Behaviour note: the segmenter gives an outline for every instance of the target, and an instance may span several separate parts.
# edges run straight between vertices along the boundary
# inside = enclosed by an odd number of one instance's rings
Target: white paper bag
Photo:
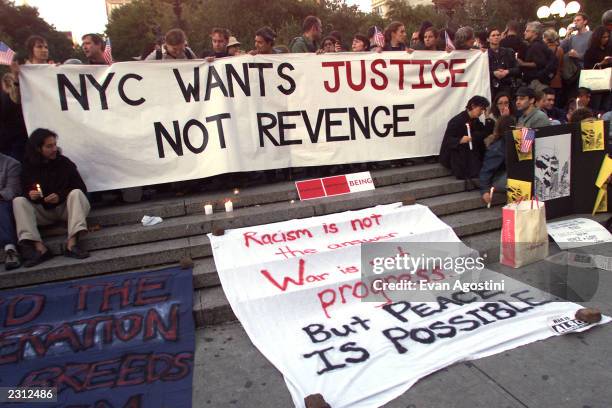
[[[504,206],[502,210],[503,222],[501,234],[500,255],[500,262],[505,265],[516,268],[538,261],[547,257],[549,249],[545,210],[545,203],[532,200],[518,203],[512,203]]]

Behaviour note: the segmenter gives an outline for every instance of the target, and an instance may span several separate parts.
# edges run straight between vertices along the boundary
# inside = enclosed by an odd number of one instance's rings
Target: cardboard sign
[[[192,273],[176,267],[153,272],[140,272],[63,282],[0,292],[0,384],[4,387],[52,387],[57,389],[58,396],[57,403],[37,403],[28,406],[47,407],[110,408],[190,408],[192,404],[192,382],[195,342],[194,338]]]
[[[345,194],[370,190],[374,190],[375,188],[370,172],[362,172],[343,175],[300,181],[295,183],[300,200],[305,200]]]
[[[547,223],[548,233],[562,250],[584,246],[594,245],[600,243],[612,241],[612,234],[604,227],[596,221],[585,218],[574,219],[552,222]]]

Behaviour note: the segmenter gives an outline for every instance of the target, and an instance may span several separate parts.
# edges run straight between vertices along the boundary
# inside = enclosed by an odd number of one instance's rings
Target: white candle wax
[[[232,212],[233,210],[233,204],[231,200],[229,200],[225,202],[225,211],[228,212]]]
[[[206,215],[210,215],[213,214],[213,206],[210,204],[206,204],[204,207],[205,213]]]
[[[473,150],[473,146],[471,138],[471,129],[469,123],[466,123],[466,126],[469,138],[470,138],[469,145],[470,150]]]

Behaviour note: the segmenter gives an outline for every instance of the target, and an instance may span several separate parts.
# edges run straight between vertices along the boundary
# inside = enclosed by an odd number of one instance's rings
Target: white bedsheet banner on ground
[[[400,395],[422,377],[458,361],[483,357],[555,335],[554,323],[569,325],[579,304],[538,301],[525,285],[502,292],[480,291],[455,294],[452,299],[435,303],[366,303],[359,300],[369,289],[360,283],[360,244],[366,242],[460,242],[453,230],[424,206],[393,204],[362,210],[226,231],[224,236],[210,236],[216,265],[223,288],[234,311],[253,343],[282,372],[296,407],[304,407],[303,398],[320,392],[334,408],[370,408],[380,406]],[[593,325],[575,324],[571,329],[584,330]]]
[[[20,76],[24,114],[28,132],[40,127],[56,131],[66,155],[77,164],[89,189],[95,191],[199,178],[230,172],[386,160],[438,154],[447,121],[463,109],[471,95],[490,97],[487,54],[479,51],[417,52],[410,54],[402,52],[374,53],[342,53],[326,55],[294,54],[224,58],[209,64],[203,60],[136,62],[117,63],[111,66],[71,65],[63,66],[23,65]]]

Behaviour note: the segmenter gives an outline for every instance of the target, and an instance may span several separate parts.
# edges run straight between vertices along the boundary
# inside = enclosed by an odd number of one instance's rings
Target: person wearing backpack
[[[166,33],[164,45],[160,49],[156,49],[147,56],[145,60],[172,60],[195,59],[196,55],[190,48],[186,46],[187,42],[187,37],[184,31],[180,29],[172,29]]]
[[[555,29],[548,29],[543,34],[543,41],[550,49],[557,60],[557,69],[554,76],[551,80],[549,86],[554,90],[555,98],[555,105],[559,108],[564,106],[562,73],[564,52],[559,43],[559,37]]]

